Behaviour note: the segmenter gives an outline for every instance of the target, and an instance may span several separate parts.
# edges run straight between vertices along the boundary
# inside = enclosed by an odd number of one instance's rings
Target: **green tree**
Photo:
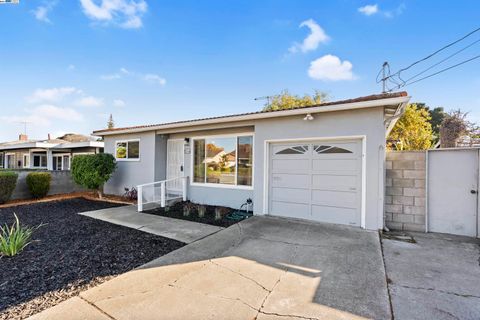
[[[431,123],[434,139],[433,137],[433,142],[434,144],[438,142],[440,138],[440,127],[447,113],[445,112],[443,107],[436,107],[432,109],[429,107],[424,103],[416,103],[417,107],[425,109],[430,115],[431,120],[430,118],[429,122]]]
[[[417,104],[411,104],[406,107],[405,112],[395,125],[388,138],[388,146],[390,149],[401,150],[424,150],[429,149],[432,143],[433,135],[431,122],[430,124],[431,117],[428,111],[421,107],[417,106]]]
[[[92,189],[97,190],[99,198],[102,198],[103,192],[103,186],[110,178],[116,168],[116,161],[112,154],[99,153],[101,154],[81,155],[75,156],[72,161],[71,171],[74,181],[78,184],[88,189]]]
[[[114,119],[113,121],[113,116],[114,115],[110,114],[109,119],[107,123],[107,128],[109,129],[113,129],[115,126]]]
[[[268,102],[264,105],[263,111],[274,111],[288,109],[310,106],[323,103],[328,100],[328,95],[316,89],[313,95],[305,94],[302,98],[302,96],[290,94],[287,90],[283,90],[280,94],[270,97]]]

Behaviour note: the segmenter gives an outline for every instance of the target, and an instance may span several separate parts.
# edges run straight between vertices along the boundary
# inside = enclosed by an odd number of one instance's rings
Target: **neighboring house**
[[[250,198],[253,202],[254,215],[266,214],[350,225],[373,230],[383,228],[385,138],[403,111],[409,100],[406,92],[395,93],[374,95],[348,100],[331,102],[309,107],[278,111],[264,111],[202,119],[161,124],[99,130],[93,133],[104,138],[106,152],[116,155],[118,168],[105,187],[106,193],[122,194],[125,188],[164,180],[179,181],[181,185],[164,183],[142,186],[141,202],[159,201],[159,196],[170,193],[169,189],[181,189],[182,181],[187,181],[182,192],[192,202],[238,208]]]
[[[70,170],[71,157],[80,154],[91,154],[103,152],[104,145],[103,141],[96,141],[94,138],[76,134],[67,134],[61,137],[54,139],[49,138],[45,140],[29,140],[27,135],[19,134],[19,140],[5,143],[0,143],[0,168],[9,169],[26,169],[61,170]]]

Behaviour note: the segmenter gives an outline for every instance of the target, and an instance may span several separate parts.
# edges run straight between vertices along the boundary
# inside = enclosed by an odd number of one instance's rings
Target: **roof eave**
[[[392,105],[399,105],[407,103],[411,97],[408,96],[400,96],[402,97],[397,97],[373,100],[347,103],[332,105],[285,110],[273,112],[257,113],[243,115],[219,117],[210,119],[188,121],[176,123],[136,128],[128,128],[111,131],[105,131],[99,130],[92,133],[93,135],[100,136],[118,135],[122,134],[137,133],[185,127],[207,125],[219,123],[244,121],[293,116],[298,115],[304,115],[308,113],[316,113],[340,111],[351,110]]]

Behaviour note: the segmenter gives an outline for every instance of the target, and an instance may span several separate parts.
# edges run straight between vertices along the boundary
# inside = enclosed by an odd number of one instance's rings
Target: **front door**
[[[167,180],[183,177],[184,175],[184,139],[168,139],[167,142],[167,170],[166,174]],[[170,190],[181,191],[182,189],[182,181],[179,179],[168,183],[167,185]]]

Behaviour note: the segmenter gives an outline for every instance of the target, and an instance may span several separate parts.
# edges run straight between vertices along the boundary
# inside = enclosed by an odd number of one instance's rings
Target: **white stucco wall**
[[[339,137],[354,136],[366,136],[366,147],[365,162],[366,166],[365,211],[365,228],[373,230],[383,228],[383,213],[384,163],[385,135],[383,107],[373,108],[314,114],[314,121],[303,121],[303,115],[298,116],[258,120],[249,123],[249,130],[254,131],[254,183],[253,190],[196,186],[189,186],[188,191],[189,199],[195,202],[216,205],[222,205],[236,208],[245,202],[247,198],[252,198],[254,202],[254,214],[265,214],[264,202],[265,160],[265,152],[269,151],[264,149],[266,140]],[[115,140],[140,138],[140,162],[119,162],[117,171],[106,187],[106,192],[113,193],[122,193],[125,186],[130,186],[157,181],[165,176],[165,154],[167,137],[174,138],[189,138],[196,136],[214,135],[228,133],[246,132],[244,127],[209,131],[202,128],[201,132],[187,132],[168,135],[164,132],[160,135],[153,132],[138,134],[132,134],[105,138],[105,152],[114,153]],[[191,154],[185,154],[185,174],[191,175]]]
[[[153,131],[144,133],[122,135],[106,136],[105,139],[105,147],[104,152],[113,154],[115,157],[115,145],[116,141],[138,139],[140,140],[140,159],[137,161],[117,161],[117,168],[111,179],[106,183],[104,190],[106,194],[116,194],[120,195],[124,193],[124,188],[127,187],[129,188],[141,184],[153,182],[155,177],[155,152],[156,136]]]
[[[265,214],[263,205],[264,199],[264,181],[265,177],[264,166],[265,152],[269,151],[264,149],[266,140],[309,138],[314,137],[325,138],[332,137],[358,136],[362,135],[366,136],[366,191],[366,200],[365,204],[366,212],[365,228],[373,230],[383,228],[383,181],[385,138],[385,130],[383,124],[383,107],[356,110],[314,114],[314,121],[304,121],[302,116],[262,120],[255,123],[254,169],[254,214]]]

